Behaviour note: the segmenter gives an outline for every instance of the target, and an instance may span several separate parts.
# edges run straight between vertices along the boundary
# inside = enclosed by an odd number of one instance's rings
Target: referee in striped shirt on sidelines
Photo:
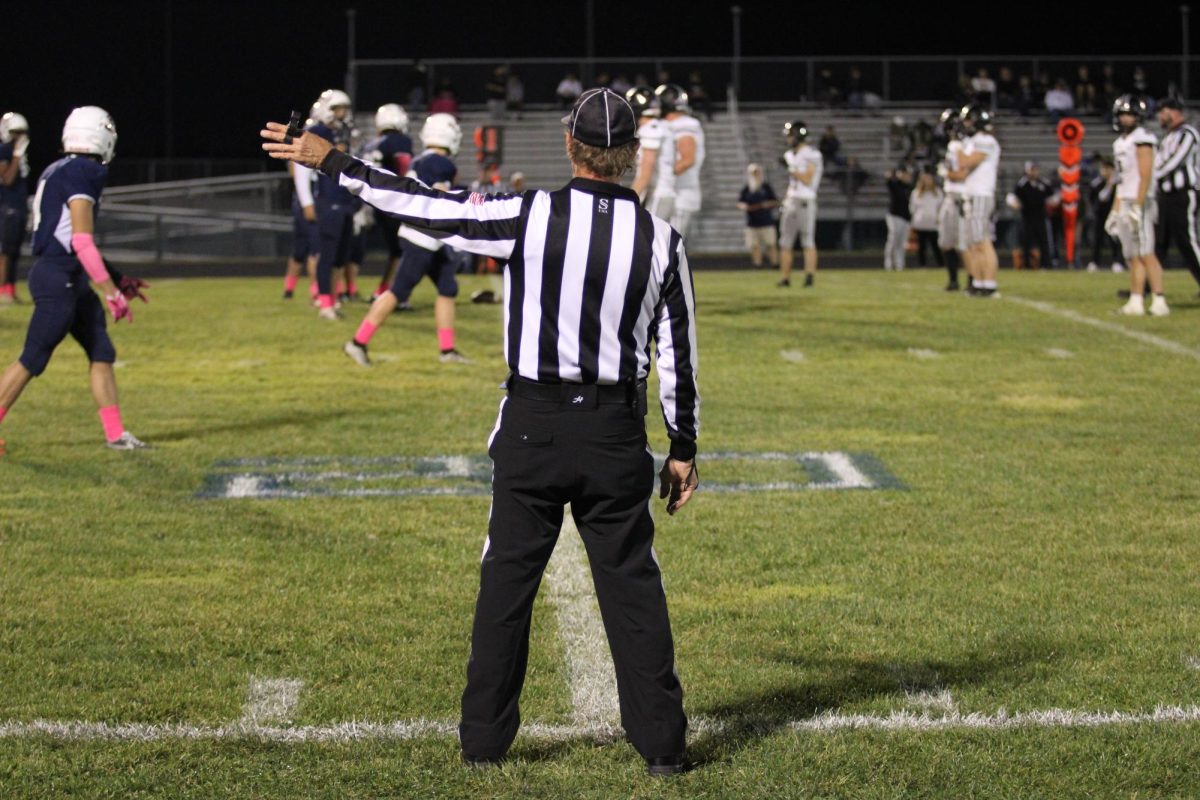
[[[1173,97],[1160,99],[1156,116],[1165,133],[1157,152],[1152,175],[1156,181],[1159,218],[1156,236],[1157,256],[1164,264],[1171,242],[1174,241],[1194,279],[1200,284],[1200,233],[1197,229],[1200,186],[1200,135],[1195,127],[1187,123],[1182,101]]]
[[[520,725],[519,701],[527,660],[531,611],[540,579],[556,542],[568,502],[589,556],[599,603],[615,664],[623,728],[652,775],[684,772],[685,717],[661,575],[653,549],[653,461],[645,433],[646,387],[652,344],[656,344],[661,406],[671,451],[660,475],[660,497],[669,497],[667,511],[673,514],[689,500],[698,482],[694,463],[698,428],[697,357],[692,280],[681,235],[641,207],[637,195],[616,182],[633,166],[637,153],[636,116],[624,98],[604,88],[581,94],[566,119],[565,144],[575,178],[559,191],[490,195],[440,192],[374,168],[334,149],[318,136],[306,134],[293,141],[282,124],[270,123],[262,133],[269,154],[317,168],[371,205],[458,248],[505,261],[505,355],[511,373],[488,449],[493,462],[493,500],[483,557],[460,732],[463,759],[474,765],[496,764],[508,750]]]

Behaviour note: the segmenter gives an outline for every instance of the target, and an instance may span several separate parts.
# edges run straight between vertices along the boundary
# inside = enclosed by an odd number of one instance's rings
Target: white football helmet
[[[25,117],[19,113],[10,111],[4,114],[0,119],[0,143],[8,143],[14,138],[14,134],[18,132],[23,132],[27,134],[29,129],[28,123]]]
[[[332,118],[333,109],[340,107],[346,107],[348,114],[352,104],[349,95],[342,90],[334,89],[328,89],[321,93],[320,100],[329,112]]]
[[[389,103],[378,108],[375,118],[376,131],[394,130],[407,134],[409,123],[409,118],[403,107],[394,103]]]
[[[108,112],[98,106],[82,106],[74,109],[69,115],[64,125],[62,136],[63,152],[87,154],[99,156],[103,164],[108,164],[114,156],[118,136],[115,124]]]
[[[426,119],[421,134],[422,143],[426,147],[442,147],[448,150],[451,155],[455,155],[458,151],[462,137],[462,132],[458,122],[453,115],[446,113],[436,113],[431,115]]]

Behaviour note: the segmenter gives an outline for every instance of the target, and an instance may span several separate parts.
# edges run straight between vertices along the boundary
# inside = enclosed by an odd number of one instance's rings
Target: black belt
[[[569,408],[591,408],[603,404],[627,405],[644,415],[646,411],[646,385],[644,381],[628,380],[617,384],[546,383],[529,380],[516,375],[510,375],[506,382],[508,394],[512,397],[557,403]]]

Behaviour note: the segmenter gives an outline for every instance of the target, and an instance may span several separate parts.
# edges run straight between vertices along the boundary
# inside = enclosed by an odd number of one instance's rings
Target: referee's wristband
[[[670,445],[669,454],[670,458],[679,461],[690,461],[694,459],[697,451],[696,443],[694,441],[672,440]]]
[[[355,159],[333,147],[327,154],[320,165],[320,171],[332,178],[336,179],[338,175],[348,167],[354,163]]]

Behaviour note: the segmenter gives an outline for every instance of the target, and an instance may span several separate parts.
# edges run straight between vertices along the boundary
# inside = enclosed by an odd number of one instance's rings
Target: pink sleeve
[[[71,239],[72,249],[92,281],[98,283],[109,280],[110,276],[100,253],[96,247],[92,233],[74,233]]]

